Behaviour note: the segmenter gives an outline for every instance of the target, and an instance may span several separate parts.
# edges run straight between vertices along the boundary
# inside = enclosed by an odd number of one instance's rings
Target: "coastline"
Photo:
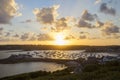
[[[75,61],[75,60],[61,59],[57,59],[43,58],[28,58],[16,59],[7,58],[3,59],[0,59],[0,64],[13,64],[17,63],[30,62],[51,62],[59,64],[66,64],[66,62],[71,61]]]

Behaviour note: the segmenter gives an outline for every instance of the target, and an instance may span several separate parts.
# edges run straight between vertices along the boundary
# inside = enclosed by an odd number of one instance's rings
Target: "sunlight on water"
[[[2,77],[9,76],[17,74],[25,73],[30,72],[42,70],[43,71],[48,71],[52,72],[57,70],[61,70],[65,68],[65,66],[60,64],[53,63],[41,62],[29,62],[27,63],[21,63],[17,64],[19,63],[15,64],[0,64],[0,79]]]

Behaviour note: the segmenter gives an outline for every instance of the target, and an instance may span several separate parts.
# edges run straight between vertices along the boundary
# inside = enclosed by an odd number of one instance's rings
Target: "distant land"
[[[24,51],[31,50],[85,50],[87,52],[120,52],[120,45],[116,45],[106,46],[90,46],[76,45],[60,45],[62,46],[56,45],[0,45],[0,50],[26,50]]]

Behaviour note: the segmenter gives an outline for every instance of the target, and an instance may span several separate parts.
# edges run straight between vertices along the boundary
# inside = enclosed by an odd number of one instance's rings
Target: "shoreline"
[[[44,58],[26,58],[16,59],[6,58],[4,59],[0,59],[0,64],[13,64],[17,63],[30,62],[51,62],[59,64],[66,64],[66,62],[73,61],[77,61],[75,60],[62,59],[58,59]]]

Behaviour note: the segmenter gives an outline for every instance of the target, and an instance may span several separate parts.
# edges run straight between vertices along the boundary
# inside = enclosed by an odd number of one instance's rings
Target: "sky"
[[[120,0],[0,0],[0,45],[17,44],[31,44],[40,45],[38,44],[45,45],[120,45],[120,11],[119,7],[120,3]]]

